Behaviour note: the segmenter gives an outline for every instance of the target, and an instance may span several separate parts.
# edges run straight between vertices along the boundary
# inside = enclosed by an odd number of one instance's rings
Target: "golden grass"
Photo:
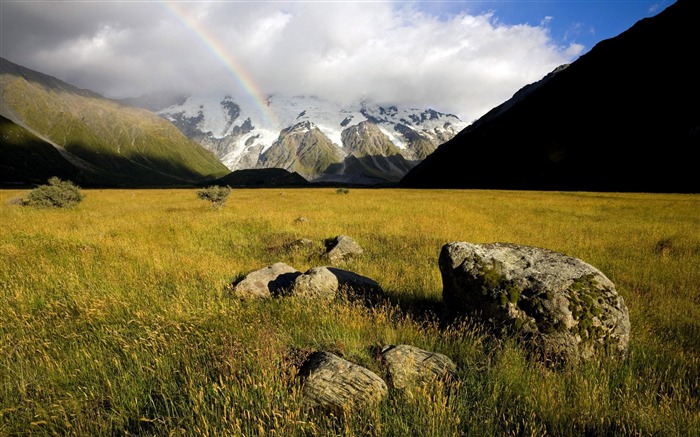
[[[698,435],[700,428],[700,196],[673,194],[521,192],[516,191],[355,189],[342,196],[330,188],[234,190],[220,211],[196,198],[196,190],[83,190],[86,200],[71,210],[37,210],[8,204],[10,199],[27,193],[14,189],[0,192],[0,435],[34,434],[107,435],[111,434],[198,435],[637,435]],[[440,306],[442,285],[436,259],[443,244],[452,241],[479,243],[502,241],[550,248],[587,261],[610,277],[630,308],[632,331],[630,359],[619,367],[592,364],[564,372],[554,372],[528,360],[517,344],[492,338],[474,325],[443,327],[425,313]],[[355,412],[338,418],[309,415],[300,408],[294,370],[305,354],[318,349],[330,350],[380,373],[371,348],[392,343],[408,343],[450,355],[460,367],[460,381],[447,398],[441,390],[393,396],[376,411]],[[301,271],[324,263],[310,252],[285,247],[299,237],[320,241],[341,234],[349,235],[363,246],[366,254],[346,267],[379,282],[390,297],[386,304],[373,308],[345,301],[327,305],[290,299],[242,303],[230,298],[225,286],[242,274],[282,260]]]

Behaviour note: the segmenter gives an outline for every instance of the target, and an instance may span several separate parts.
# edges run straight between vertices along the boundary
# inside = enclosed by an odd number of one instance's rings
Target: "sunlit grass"
[[[235,189],[219,211],[196,197],[196,190],[84,190],[85,200],[71,210],[36,210],[7,203],[26,191],[0,190],[0,435],[46,434],[99,435],[475,435],[699,435],[700,429],[700,196],[696,195],[487,191],[351,189],[347,195],[321,189]],[[444,326],[438,321],[442,287],[437,259],[441,246],[451,240],[478,243],[501,241],[545,247],[586,260],[611,278],[630,309],[632,330],[629,360],[619,366],[595,363],[559,372],[541,367],[514,343],[490,337],[476,325]],[[459,382],[448,394],[439,388],[393,395],[375,411],[352,411],[342,417],[309,416],[300,406],[295,370],[306,354],[323,348],[381,373],[373,354],[378,345],[407,343],[449,355],[459,366]],[[380,282],[389,300],[376,308],[341,300],[330,305],[293,299],[279,299],[263,302],[237,302],[226,293],[226,285],[240,275],[281,260],[301,271],[325,263],[309,250],[290,250],[287,245],[300,237],[320,242],[340,234],[349,235],[365,248],[365,255],[344,267]]]

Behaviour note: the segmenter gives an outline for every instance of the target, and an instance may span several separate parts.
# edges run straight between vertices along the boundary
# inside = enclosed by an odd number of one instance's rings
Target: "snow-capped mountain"
[[[227,96],[220,98],[190,96],[185,100],[156,112],[171,121],[186,135],[215,153],[230,170],[276,167],[298,172],[309,180],[346,181],[365,183],[396,181],[441,144],[449,140],[467,125],[456,116],[432,110],[377,105],[364,102],[346,106],[314,97],[273,95],[269,97],[264,103]]]

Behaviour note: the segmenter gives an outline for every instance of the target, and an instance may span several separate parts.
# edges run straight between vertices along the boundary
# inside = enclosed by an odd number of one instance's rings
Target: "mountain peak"
[[[353,180],[370,180],[364,175],[343,175],[343,171],[356,171],[361,167],[364,172],[371,173],[371,180],[395,180],[444,142],[450,139],[466,126],[458,117],[431,109],[417,109],[394,105],[379,105],[362,101],[352,105],[343,105],[314,96],[287,96],[277,94],[261,112],[260,104],[228,95],[218,99],[193,95],[183,104],[162,109],[158,114],[176,123],[185,134],[215,153],[230,170],[267,167],[274,163],[288,169],[294,169],[289,159],[301,159],[294,153],[287,155],[291,143],[273,153],[267,151],[286,137],[306,138],[293,147],[304,147],[306,142],[319,141],[324,144],[324,153],[308,152],[313,156],[326,156],[317,167],[308,161],[297,170],[310,181],[322,174],[325,181],[330,177],[324,170],[332,163],[354,154],[371,155],[376,158],[365,166],[351,165],[332,169],[334,181]],[[382,170],[369,170],[375,163],[381,168],[381,159],[392,156],[397,160],[397,153],[407,162],[392,167],[390,173],[382,175]],[[346,135],[349,129],[354,135]],[[352,143],[345,144],[352,138]]]

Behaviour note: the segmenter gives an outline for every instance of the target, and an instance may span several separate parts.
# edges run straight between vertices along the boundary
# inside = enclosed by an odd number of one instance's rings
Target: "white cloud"
[[[298,2],[98,3],[53,3],[50,9],[43,3],[3,3],[2,57],[113,97],[133,96],[161,89],[172,89],[229,94],[246,91],[239,78],[250,78],[263,93],[313,94],[342,101],[356,101],[362,97],[379,102],[426,106],[455,113],[469,122],[510,97],[521,86],[536,81],[562,63],[570,62],[583,48],[578,45],[559,48],[550,38],[546,19],[541,26],[500,24],[493,13],[472,16],[464,14],[434,16],[414,9],[410,5],[385,2]],[[9,20],[24,22],[23,26]]]

